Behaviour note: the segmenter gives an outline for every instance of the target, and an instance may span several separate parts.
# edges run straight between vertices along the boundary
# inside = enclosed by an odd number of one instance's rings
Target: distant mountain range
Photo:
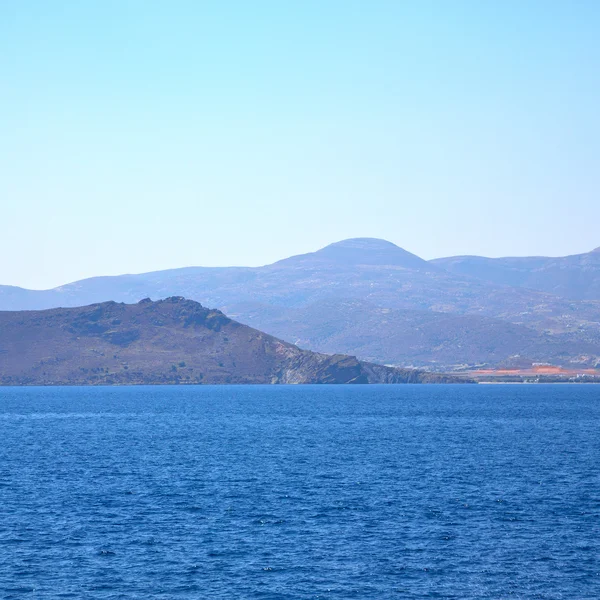
[[[588,253],[557,258],[539,257],[489,258],[474,256],[462,256],[438,259],[430,262],[452,273],[477,278],[491,283],[532,289],[575,300],[600,300],[600,247]]]
[[[319,354],[304,350],[232,320],[219,311],[205,308],[196,302],[177,297],[155,302],[148,299],[132,305],[109,302],[77,308],[61,308],[42,311],[0,312],[0,385],[160,384],[319,383],[458,383],[464,381],[457,378],[414,370],[398,369],[362,362],[351,356]]]
[[[0,310],[18,310],[78,306],[110,300],[132,303],[146,297],[158,299],[170,296],[183,296],[218,308],[235,319],[310,350],[355,355],[364,360],[395,365],[421,366],[436,370],[459,369],[476,366],[517,366],[540,362],[591,367],[600,366],[600,251],[562,258],[511,258],[455,257],[426,261],[385,240],[358,238],[335,243],[316,252],[292,257],[260,268],[240,267],[217,268],[191,267],[142,274],[91,278],[41,292],[0,285]]]

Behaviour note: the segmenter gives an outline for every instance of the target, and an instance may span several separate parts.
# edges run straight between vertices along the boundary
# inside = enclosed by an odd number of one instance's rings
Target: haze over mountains
[[[233,318],[302,347],[321,352],[351,354],[365,360],[397,365],[412,365],[444,370],[484,364],[490,366],[528,364],[535,362],[589,366],[600,365],[600,251],[562,258],[509,258],[455,257],[426,261],[385,240],[359,238],[339,242],[312,253],[291,257],[261,268],[239,267],[218,268],[192,267],[134,275],[91,278],[41,292],[0,285],[0,310],[15,310],[78,306],[110,300],[132,303],[147,297],[158,299],[173,296],[183,296],[217,308]]]

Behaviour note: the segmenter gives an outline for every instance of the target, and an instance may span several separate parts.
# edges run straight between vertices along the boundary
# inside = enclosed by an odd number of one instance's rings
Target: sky
[[[426,259],[459,254],[495,256],[577,254],[600,246],[600,2],[538,0],[407,0],[173,1],[133,0],[2,0],[0,10],[0,283],[42,289],[90,276],[133,273],[185,266],[261,265],[350,237],[382,237]]]

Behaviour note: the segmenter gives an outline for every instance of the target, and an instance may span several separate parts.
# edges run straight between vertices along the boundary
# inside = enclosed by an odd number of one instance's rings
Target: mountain
[[[246,323],[259,329],[266,327],[275,335],[303,347],[317,348],[322,352],[353,353],[368,361],[447,371],[485,364],[505,367],[538,362],[550,362],[558,364],[574,363],[594,367],[600,352],[600,342],[581,339],[574,340],[570,334],[552,334],[497,319],[475,315],[464,315],[421,310],[396,310],[378,307],[368,302],[357,300],[336,301],[326,300],[295,309],[278,309],[258,304],[239,307]]]
[[[443,272],[436,267],[389,242],[367,238],[359,238],[336,243],[312,253],[291,257],[267,266],[255,268],[243,267],[189,267],[141,274],[91,278],[69,284],[50,290],[37,291],[8,286],[0,286],[0,310],[17,310],[40,309],[62,306],[76,306],[110,300],[129,302],[136,302],[145,297],[160,298],[175,294],[194,299],[220,308],[233,303],[259,300],[280,305],[300,304],[330,295],[331,285],[340,283],[354,287],[358,294],[369,288],[374,272],[391,270],[396,276],[405,277],[417,273]],[[348,282],[347,278],[351,273],[353,280]]]
[[[426,261],[387,241],[369,238],[356,238],[332,244],[315,252],[292,257],[261,267],[235,267],[219,268],[191,267],[133,275],[90,278],[43,292],[0,286],[0,310],[15,310],[78,306],[112,300],[131,304],[147,297],[157,299],[175,295],[189,298],[216,307],[237,320],[314,351],[349,353],[363,359],[398,365],[417,365],[439,370],[483,363],[493,366],[522,361],[595,366],[600,363],[600,300],[575,300],[546,291],[479,277],[471,271],[463,273],[444,260]]]
[[[491,258],[475,256],[461,256],[437,259],[429,262],[434,265],[458,275],[473,277],[490,283],[531,289],[575,300],[600,300],[600,248],[588,253],[557,258],[543,257],[525,257]]]
[[[313,268],[318,266],[322,268],[333,267],[337,269],[361,266],[385,266],[403,269],[420,270],[428,272],[435,270],[430,263],[390,242],[374,238],[354,238],[331,244],[315,252],[295,256],[278,261],[271,266],[276,268],[305,267]]]
[[[110,302],[76,308],[63,308],[38,311],[0,312],[0,383],[6,385],[160,384],[173,383],[383,383],[460,382],[457,378],[412,370],[398,369],[362,362],[351,356],[319,354],[304,350],[232,320],[219,311],[205,308],[196,302],[177,297],[155,302],[147,299],[133,305]]]

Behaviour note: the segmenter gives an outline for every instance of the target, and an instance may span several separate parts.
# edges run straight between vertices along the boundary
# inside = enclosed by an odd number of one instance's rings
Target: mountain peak
[[[361,265],[366,266],[389,266],[415,270],[424,270],[429,271],[436,270],[428,262],[388,241],[375,238],[350,238],[329,245],[315,252],[291,257],[275,263],[278,267],[294,265],[313,268],[318,265],[331,265],[337,268],[352,267]]]
[[[344,248],[361,249],[366,251],[373,250],[380,250],[401,249],[396,245],[384,239],[364,237],[358,238],[351,238],[330,244],[321,250],[329,248]]]
[[[431,270],[431,265],[419,257],[386,240],[374,238],[350,238],[329,245],[315,252],[313,256],[348,265],[369,265],[396,266],[411,269],[424,269]]]
[[[595,248],[595,249],[590,252],[592,253],[600,253],[600,247],[599,247]]]

